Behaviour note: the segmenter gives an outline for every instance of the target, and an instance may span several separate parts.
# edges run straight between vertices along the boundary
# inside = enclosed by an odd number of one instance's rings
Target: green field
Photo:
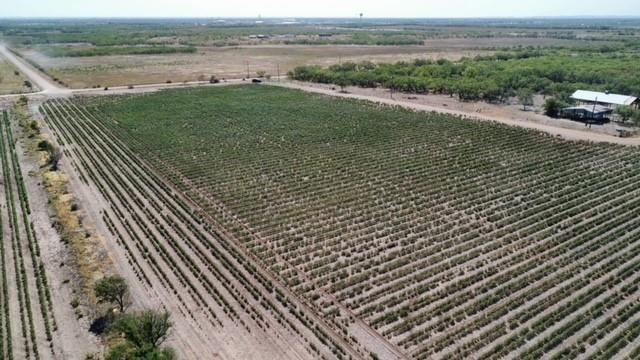
[[[494,359],[508,355],[528,360],[547,354],[553,359],[583,356],[595,359],[640,355],[640,305],[636,299],[640,278],[640,159],[636,148],[563,141],[534,131],[436,114],[421,113],[266,86],[233,86],[167,91],[145,95],[52,102],[46,108],[48,119],[60,131],[77,133],[76,142],[101,128],[149,163],[162,176],[202,207],[210,215],[209,221],[222,225],[299,297],[310,304],[340,331],[362,342],[361,334],[349,330],[356,316],[408,356],[417,359],[436,357]],[[87,141],[87,154],[95,151]]]

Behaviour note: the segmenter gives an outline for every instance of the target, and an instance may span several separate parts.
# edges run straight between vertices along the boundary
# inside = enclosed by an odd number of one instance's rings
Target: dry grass
[[[5,58],[0,55],[0,95],[12,94],[17,93],[25,92],[24,82],[26,79],[22,73],[19,73],[19,75],[15,75],[16,68]]]
[[[58,171],[46,171],[42,174],[44,183],[50,198],[51,205],[55,212],[58,228],[63,240],[69,245],[77,270],[79,284],[86,301],[93,305],[97,304],[93,290],[96,281],[104,277],[103,269],[107,268],[106,264],[110,259],[100,255],[102,239],[84,227],[81,217],[77,211],[73,211],[72,207],[75,203],[74,196],[68,192],[68,176]]]
[[[50,141],[45,134],[40,133],[39,129],[30,126],[32,119],[25,104],[14,107],[14,113],[27,137],[27,148],[34,153],[41,169],[40,174],[47,193],[50,205],[55,214],[54,223],[64,242],[68,245],[74,264],[77,276],[74,283],[83,295],[81,299],[84,304],[93,306],[97,303],[93,289],[96,281],[105,276],[105,269],[110,269],[110,258],[104,254],[102,243],[103,239],[98,235],[83,222],[82,210],[78,208],[76,200],[70,191],[69,178],[63,171],[51,171],[48,166],[50,159],[49,152],[39,150],[38,145],[41,141]]]
[[[134,84],[165,83],[168,79],[173,82],[192,81],[214,75],[220,78],[239,78],[247,76],[247,62],[249,66],[249,77],[255,76],[259,70],[275,76],[279,70],[282,76],[297,66],[308,64],[328,65],[348,61],[368,61],[381,62],[410,61],[417,58],[428,58],[435,59],[444,58],[455,60],[465,56],[471,56],[493,52],[488,50],[466,49],[464,47],[447,50],[440,46],[433,44],[425,46],[297,46],[275,45],[271,46],[217,47],[200,48],[197,54],[177,54],[67,58],[51,58],[34,50],[23,50],[24,55],[44,67],[51,76],[59,79],[72,88],[100,87]]]

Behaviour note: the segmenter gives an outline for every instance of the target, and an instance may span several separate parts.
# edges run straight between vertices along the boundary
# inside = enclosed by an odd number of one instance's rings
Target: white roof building
[[[577,90],[571,97],[572,99],[585,102],[586,102],[615,105],[625,105],[630,106],[634,104],[637,104],[638,98],[631,96],[598,92],[589,91],[581,90]]]

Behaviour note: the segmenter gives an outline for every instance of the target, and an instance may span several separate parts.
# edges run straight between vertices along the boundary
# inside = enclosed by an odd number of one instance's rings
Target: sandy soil
[[[25,150],[23,140],[17,143],[19,157],[25,182],[29,195],[29,200],[33,210],[31,216],[40,245],[41,251],[41,257],[45,265],[54,301],[54,312],[58,330],[54,333],[55,354],[57,359],[84,359],[85,355],[98,352],[101,348],[100,341],[88,331],[90,323],[88,318],[78,319],[70,304],[75,295],[69,282],[65,282],[74,276],[70,267],[61,265],[70,263],[68,250],[63,244],[57,231],[52,227],[51,220],[53,215],[49,206],[46,192],[37,173],[40,169],[36,158]]]

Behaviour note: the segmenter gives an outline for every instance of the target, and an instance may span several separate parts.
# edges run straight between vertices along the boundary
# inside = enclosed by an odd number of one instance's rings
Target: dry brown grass
[[[62,239],[68,246],[77,276],[74,283],[82,295],[81,301],[86,305],[94,307],[97,303],[93,289],[96,281],[105,276],[105,269],[111,269],[110,257],[104,255],[102,243],[103,239],[84,223],[82,210],[77,208],[76,200],[70,191],[69,178],[63,171],[51,171],[48,165],[50,160],[50,154],[46,151],[39,150],[38,145],[41,141],[50,141],[48,136],[30,126],[32,119],[25,104],[19,105],[14,108],[14,113],[20,124],[27,141],[26,148],[34,154],[40,166],[39,174],[47,192],[49,203],[55,214],[54,223]]]
[[[22,73],[16,76],[15,74],[16,68],[5,58],[0,55],[0,95],[19,93],[23,92],[27,89],[24,88],[24,82],[26,79]]]
[[[216,47],[200,48],[197,54],[177,54],[64,58],[50,58],[34,50],[23,50],[24,55],[43,66],[52,77],[59,78],[71,88],[81,88],[140,84],[163,83],[169,80],[175,83],[185,81],[193,81],[203,77],[208,79],[212,75],[222,78],[241,78],[247,76],[247,62],[249,66],[249,76],[254,77],[258,71],[263,71],[273,76],[277,75],[279,66],[280,74],[284,75],[297,66],[309,64],[329,65],[347,61],[364,61],[385,62],[408,61],[418,58],[438,59],[443,58],[454,60],[467,56],[490,53],[490,50],[467,49],[472,44],[468,42],[459,48],[447,49],[448,43],[441,46],[436,43],[425,46],[293,46],[282,45],[229,47],[222,48]]]

